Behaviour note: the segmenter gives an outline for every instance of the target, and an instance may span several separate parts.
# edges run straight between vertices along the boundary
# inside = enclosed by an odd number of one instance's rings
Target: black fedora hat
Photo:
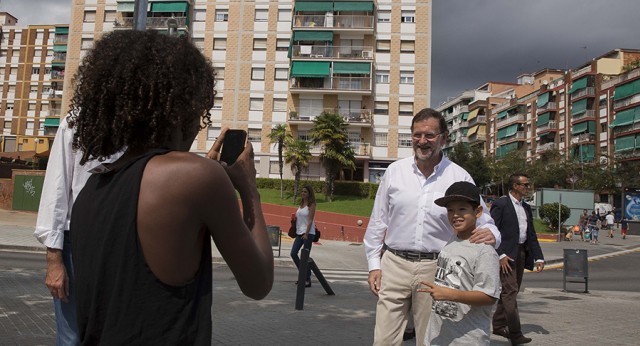
[[[465,181],[459,181],[451,185],[446,191],[444,197],[439,198],[434,201],[438,206],[445,207],[449,203],[453,201],[465,201],[480,204],[480,191],[473,183]]]

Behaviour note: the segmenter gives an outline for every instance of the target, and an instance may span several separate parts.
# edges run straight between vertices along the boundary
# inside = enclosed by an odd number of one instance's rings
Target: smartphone
[[[237,129],[228,129],[225,134],[221,149],[220,157],[220,161],[227,163],[227,165],[231,165],[235,163],[237,159],[244,149],[246,145],[247,136],[247,132],[243,130]]]

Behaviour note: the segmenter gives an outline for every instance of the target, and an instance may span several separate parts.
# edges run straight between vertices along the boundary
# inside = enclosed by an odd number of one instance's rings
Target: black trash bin
[[[586,249],[564,249],[564,256],[563,260],[564,264],[563,269],[563,291],[566,291],[566,282],[585,283],[585,288],[584,292],[588,294],[588,258]]]
[[[270,241],[272,247],[277,247],[278,249],[278,257],[280,257],[281,247],[281,231],[279,226],[267,225],[267,230]]]

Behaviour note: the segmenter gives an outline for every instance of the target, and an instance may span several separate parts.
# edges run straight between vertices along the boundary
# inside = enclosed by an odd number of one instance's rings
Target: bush
[[[539,211],[539,215],[541,219],[548,223],[549,227],[553,229],[558,229],[558,213],[559,205],[556,201],[556,203],[550,203],[542,205]],[[570,216],[571,212],[569,208],[565,205],[561,205],[560,212],[560,224],[564,223]]]
[[[374,199],[378,188],[378,184],[361,182],[350,182],[336,181],[334,193],[336,195],[353,196]],[[257,178],[257,187],[263,189],[269,189],[280,190],[280,179],[262,178]],[[299,189],[308,184],[312,186],[315,193],[324,193],[325,185],[325,181],[315,181],[302,180],[301,179]],[[283,185],[284,191],[293,194],[295,184],[295,180],[287,179],[283,179]]]

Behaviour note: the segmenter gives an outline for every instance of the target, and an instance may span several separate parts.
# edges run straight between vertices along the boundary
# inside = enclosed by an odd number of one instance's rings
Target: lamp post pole
[[[134,30],[143,31],[145,30],[146,26],[148,0],[135,0],[134,9],[134,21],[133,26]]]

